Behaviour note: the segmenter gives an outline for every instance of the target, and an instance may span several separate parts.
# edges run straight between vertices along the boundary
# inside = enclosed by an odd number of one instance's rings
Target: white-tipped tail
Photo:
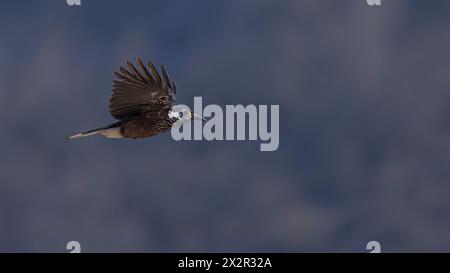
[[[98,134],[104,129],[97,129],[99,130],[95,130],[82,133],[71,136],[66,139],[70,140],[73,140],[89,136]]]
[[[108,138],[123,138],[122,133],[121,135],[120,127],[116,125],[118,124],[114,124],[109,126],[88,131],[78,134],[71,136],[66,139],[70,140],[79,139],[85,137],[93,135],[100,134]]]

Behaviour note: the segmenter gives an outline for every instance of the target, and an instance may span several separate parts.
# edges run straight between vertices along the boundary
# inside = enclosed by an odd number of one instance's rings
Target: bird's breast
[[[144,118],[132,118],[134,119],[127,120],[122,122],[121,130],[121,134],[126,138],[134,138],[132,139],[150,137],[162,133],[171,129],[171,123],[166,120],[155,120]]]

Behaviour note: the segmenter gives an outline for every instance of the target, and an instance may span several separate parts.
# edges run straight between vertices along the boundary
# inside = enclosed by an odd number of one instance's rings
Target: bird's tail
[[[108,137],[113,137],[108,135],[112,134],[110,133],[111,129],[116,129],[113,131],[118,131],[118,130],[120,127],[120,122],[118,122],[107,126],[91,130],[74,135],[67,138],[69,140],[73,140],[81,138],[98,134],[100,134],[104,135]]]

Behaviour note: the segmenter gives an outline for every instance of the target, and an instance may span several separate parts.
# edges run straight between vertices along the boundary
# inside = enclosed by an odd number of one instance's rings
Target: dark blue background
[[[49,251],[64,252],[67,241],[79,240],[83,251],[166,251],[365,251],[367,241],[379,240],[383,251],[450,251],[450,124],[450,2],[445,0],[382,0],[382,7],[369,7],[364,0],[244,0],[112,1],[82,0],[82,7],[69,7],[64,0],[47,1],[2,1],[0,7],[0,251]],[[280,104],[280,147],[278,151],[261,153],[257,142],[193,141],[174,142],[169,133],[143,140],[112,140],[96,137],[67,143],[66,136],[113,122],[107,109],[114,70],[128,59],[141,57],[166,66],[178,85],[178,103],[193,105],[193,96],[202,96],[204,104]]]

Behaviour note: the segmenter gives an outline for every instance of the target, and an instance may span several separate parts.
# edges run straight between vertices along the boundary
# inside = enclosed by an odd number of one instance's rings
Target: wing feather
[[[165,67],[162,64],[161,69],[163,75],[164,81],[167,86],[172,89],[171,82],[169,78],[168,73]]]
[[[161,82],[161,78],[156,68],[150,60],[148,63],[148,65],[152,73],[154,79],[157,84],[160,84]]]
[[[129,61],[127,61],[128,68],[132,71],[134,76],[138,78],[137,79],[143,82],[147,82],[146,80],[140,73],[133,64]]]

